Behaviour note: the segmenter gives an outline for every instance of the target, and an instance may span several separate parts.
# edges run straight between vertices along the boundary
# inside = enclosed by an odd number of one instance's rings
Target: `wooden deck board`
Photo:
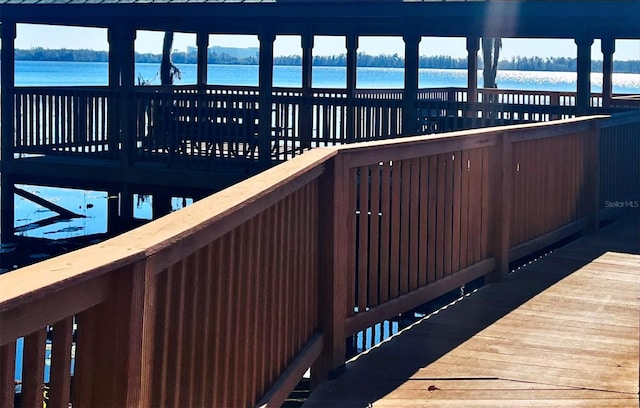
[[[390,340],[350,361],[343,375],[320,386],[305,403],[305,407],[499,407],[639,407],[640,246],[638,242],[638,220],[636,214],[603,229],[599,234],[583,237],[520,269],[504,282],[489,285],[415,324]]]

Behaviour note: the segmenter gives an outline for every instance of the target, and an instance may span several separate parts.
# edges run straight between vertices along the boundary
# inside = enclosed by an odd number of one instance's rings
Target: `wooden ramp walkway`
[[[639,407],[639,375],[640,266],[638,210],[635,214],[603,229],[596,235],[584,237],[516,271],[507,281],[489,285],[411,326],[390,340],[349,362],[345,373],[336,379],[323,384],[311,394],[304,407],[525,407]]]

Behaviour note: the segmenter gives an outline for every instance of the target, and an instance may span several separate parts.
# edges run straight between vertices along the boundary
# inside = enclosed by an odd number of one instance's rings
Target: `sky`
[[[18,24],[15,48],[22,49],[29,49],[33,47],[108,50],[107,29]],[[572,40],[519,39],[503,39],[501,59],[510,59],[514,57],[576,57],[576,47]],[[465,38],[446,38],[424,37],[420,45],[420,55],[448,55],[455,58],[463,58],[467,56]],[[396,53],[403,56],[404,48],[402,37],[360,37],[358,52],[374,55]],[[138,31],[136,42],[136,53],[161,53],[163,32]],[[260,46],[256,36],[211,35],[209,42],[210,46],[237,47],[242,48]],[[346,53],[344,37],[319,37],[315,38],[313,55],[333,55]],[[614,60],[640,60],[640,40],[617,40]],[[277,36],[273,51],[276,56],[301,54],[300,38],[296,36]],[[195,46],[196,42],[195,34],[176,33],[174,37],[174,49],[185,52],[188,46]],[[592,59],[601,60],[600,41],[595,40],[592,49]]]

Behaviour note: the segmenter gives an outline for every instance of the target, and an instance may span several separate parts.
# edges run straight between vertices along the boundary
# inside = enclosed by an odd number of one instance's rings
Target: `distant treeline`
[[[49,61],[108,62],[108,52],[83,49],[79,50],[34,48],[29,50],[16,49],[16,60]],[[571,72],[576,70],[576,58],[567,58],[517,57],[500,61],[498,70],[547,71],[566,71]],[[358,67],[374,67],[403,68],[405,59],[397,54],[389,55],[371,55],[359,53],[358,58]],[[420,68],[446,69],[467,69],[467,58],[454,58],[446,56],[421,56],[419,62]],[[208,59],[209,64],[223,64],[254,65],[258,64],[258,55],[245,57],[239,57],[209,48]],[[314,56],[314,66],[346,66],[346,54],[327,56]],[[614,61],[614,71],[626,73],[640,73],[640,59],[632,61]],[[175,64],[196,64],[196,52],[191,52],[174,52],[172,58]],[[279,56],[274,58],[274,65],[282,65],[299,66],[303,63],[301,56],[297,55]],[[161,63],[161,54],[144,54],[136,53],[135,60],[141,63]],[[592,61],[592,72],[602,72],[602,61]],[[482,67],[482,59],[479,57],[479,66]]]

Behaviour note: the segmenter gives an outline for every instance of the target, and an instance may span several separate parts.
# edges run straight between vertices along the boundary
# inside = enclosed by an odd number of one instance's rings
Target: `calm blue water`
[[[16,61],[16,84],[25,86],[36,85],[108,85],[108,63]],[[529,71],[499,71],[497,80],[499,87],[504,89],[562,91],[576,91],[576,73]],[[258,67],[238,65],[208,65],[209,83],[219,85],[233,85],[258,86]],[[357,86],[364,89],[379,88],[403,88],[403,70],[398,68],[359,68]],[[423,88],[430,87],[466,87],[466,70],[420,69],[419,86]],[[320,88],[344,88],[346,84],[346,69],[341,67],[313,67],[313,86]],[[277,66],[274,71],[274,87],[301,87],[301,67]],[[614,93],[640,93],[640,73],[632,74],[617,74],[613,77]],[[159,84],[158,64],[145,63],[136,65],[136,76],[145,80],[150,80],[155,84]],[[196,67],[193,63],[179,66],[183,76],[176,84],[196,84]],[[591,79],[593,92],[601,92],[602,74],[593,73]]]

